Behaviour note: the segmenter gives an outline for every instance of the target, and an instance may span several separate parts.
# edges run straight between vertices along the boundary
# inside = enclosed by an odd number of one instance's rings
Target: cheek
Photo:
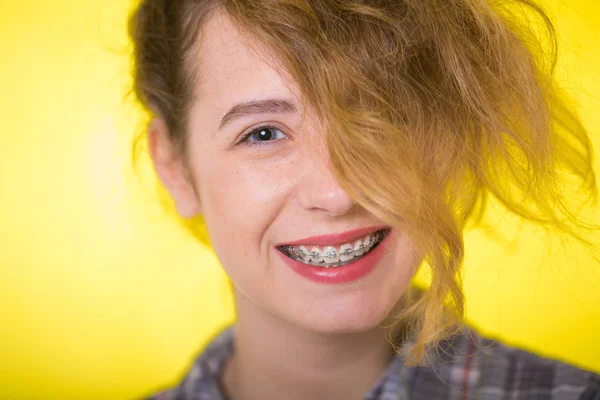
[[[242,156],[236,157],[234,153],[231,157],[207,162],[204,168],[199,167],[197,182],[204,215],[211,241],[224,266],[230,268],[229,262],[236,262],[243,257],[245,265],[252,259],[258,260],[261,256],[261,250],[264,241],[269,239],[265,234],[285,204],[293,187],[293,182],[289,178],[293,172],[289,162],[285,164],[266,160],[243,160]],[[235,251],[231,251],[234,243]]]

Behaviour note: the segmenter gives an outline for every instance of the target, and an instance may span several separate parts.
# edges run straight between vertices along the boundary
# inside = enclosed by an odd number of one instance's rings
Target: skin
[[[189,162],[185,164],[169,141],[165,124],[158,117],[151,122],[148,133],[151,154],[156,172],[173,198],[179,215],[188,218],[202,212],[214,250],[233,283],[238,316],[235,353],[227,364],[222,379],[223,389],[235,400],[275,398],[359,399],[372,388],[389,363],[392,351],[379,324],[406,290],[419,262],[407,237],[396,231],[383,259],[371,273],[353,282],[333,285],[312,282],[291,270],[276,252],[275,243],[288,243],[311,236],[384,224],[357,204],[340,186],[331,171],[319,122],[310,111],[300,109],[300,93],[292,78],[278,72],[275,60],[247,35],[240,34],[225,15],[217,13],[207,23],[197,49],[202,71],[195,71],[200,77],[189,119]],[[295,104],[300,112],[246,115],[219,128],[221,118],[236,103],[270,98],[287,100]],[[237,143],[247,131],[263,123],[273,123],[279,130],[268,145],[249,147]]]

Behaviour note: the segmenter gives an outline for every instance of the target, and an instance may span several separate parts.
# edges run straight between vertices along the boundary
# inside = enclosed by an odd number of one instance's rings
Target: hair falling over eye
[[[581,231],[590,227],[576,215],[566,197],[561,179],[564,173],[579,180],[582,190],[595,200],[597,191],[590,138],[576,113],[553,78],[557,43],[552,23],[539,4],[529,0],[269,0],[146,0],[140,2],[130,17],[130,35],[134,44],[133,70],[135,95],[147,110],[164,118],[173,141],[185,156],[186,120],[195,80],[191,73],[193,65],[203,68],[194,51],[195,43],[201,39],[201,26],[213,12],[226,12],[240,28],[266,45],[297,83],[306,102],[323,123],[332,166],[341,186],[370,212],[388,224],[406,232],[431,267],[432,284],[421,298],[407,300],[388,327],[391,333],[398,326],[408,326],[416,339],[408,362],[417,364],[425,362],[429,349],[450,334],[456,332],[465,311],[460,276],[464,247],[462,232],[467,222],[476,222],[482,215],[488,198],[494,198],[515,214],[549,228],[556,228],[584,241]],[[134,159],[139,142],[135,140]]]

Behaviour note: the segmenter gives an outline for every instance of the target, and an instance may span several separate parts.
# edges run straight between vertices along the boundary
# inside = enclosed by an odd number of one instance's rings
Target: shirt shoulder
[[[193,398],[199,400],[225,400],[219,386],[218,380],[221,373],[222,368],[232,352],[233,346],[233,327],[228,327],[219,333],[209,344],[194,361],[191,367],[186,371],[185,375],[176,386],[165,388],[155,392],[148,397],[143,398],[146,400],[187,400]]]
[[[461,355],[451,364],[451,370],[447,375],[452,383],[461,385],[464,390],[476,398],[495,399],[516,399],[579,400],[600,400],[600,378],[598,374],[555,359],[543,357],[526,350],[510,346],[492,338],[485,337],[473,330],[467,330],[454,343]]]

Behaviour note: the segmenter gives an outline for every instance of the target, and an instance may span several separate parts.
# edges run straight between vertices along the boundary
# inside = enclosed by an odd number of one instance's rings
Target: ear
[[[148,129],[148,145],[154,168],[163,185],[170,194],[174,201],[178,213],[185,218],[191,218],[202,212],[200,202],[193,185],[185,170],[183,161],[171,141],[168,134],[168,128],[162,119],[156,118],[150,122]]]

